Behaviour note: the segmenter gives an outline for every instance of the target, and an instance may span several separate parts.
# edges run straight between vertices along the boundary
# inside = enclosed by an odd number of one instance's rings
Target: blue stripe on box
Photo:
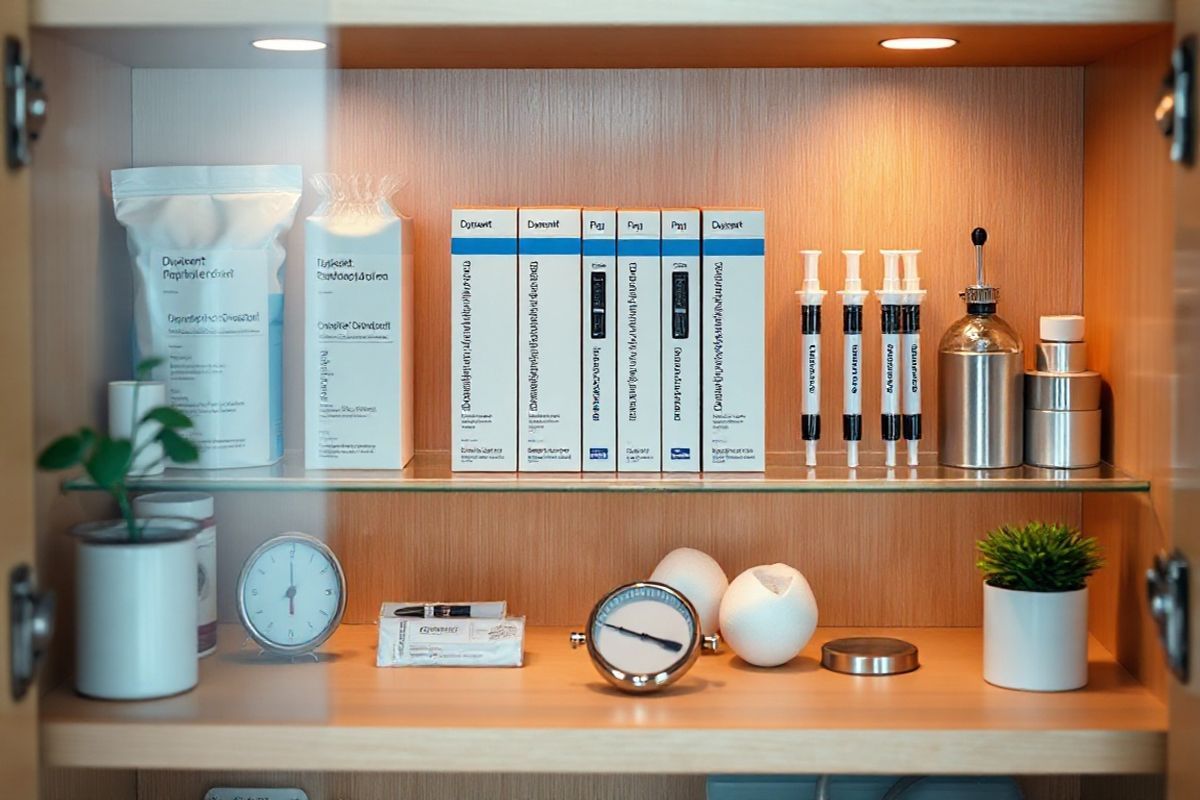
[[[660,255],[660,240],[656,239],[617,239],[617,253],[621,256],[656,256]]]
[[[517,251],[517,239],[513,237],[451,237],[451,255],[515,255]]]
[[[518,244],[518,253],[525,255],[581,255],[581,239],[577,237],[520,237]]]
[[[705,239],[703,243],[703,253],[707,256],[762,256],[765,252],[764,239],[759,238],[751,239],[742,239]]]
[[[588,256],[613,256],[616,252],[616,240],[612,238],[583,239],[583,255]]]
[[[700,243],[699,239],[664,239],[662,242],[662,255],[680,257],[700,255]]]

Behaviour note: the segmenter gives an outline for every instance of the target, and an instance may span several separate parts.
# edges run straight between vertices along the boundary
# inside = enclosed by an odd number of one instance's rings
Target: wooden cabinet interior
[[[962,306],[955,294],[972,275],[967,233],[977,223],[990,228],[989,272],[1002,288],[1001,313],[1032,343],[1042,313],[1087,313],[1092,360],[1110,383],[1108,453],[1118,466],[1154,477],[1165,467],[1170,428],[1163,385],[1170,301],[1151,287],[1169,286],[1169,165],[1148,113],[1171,40],[1162,33],[1088,66],[927,69],[557,71],[131,69],[50,35],[37,36],[38,60],[61,114],[47,130],[33,181],[37,441],[102,414],[103,382],[127,375],[130,276],[123,241],[103,185],[111,167],[164,163],[300,162],[308,171],[393,171],[409,179],[397,202],[417,224],[417,447],[433,451],[448,447],[447,221],[453,203],[750,204],[768,209],[768,450],[789,452],[798,446],[797,315],[791,291],[798,283],[798,248],[821,247],[826,289],[841,285],[841,247],[919,246],[929,299],[923,313],[927,353]],[[221,497],[220,586],[230,587],[241,559],[262,537],[295,524],[329,536],[348,570],[351,622],[369,622],[383,598],[477,594],[504,596],[535,624],[573,624],[606,585],[643,575],[669,547],[686,544],[708,548],[731,572],[762,561],[787,560],[808,574],[821,604],[823,625],[978,625],[981,601],[971,558],[974,537],[998,522],[1048,517],[1083,524],[1105,542],[1110,565],[1094,584],[1091,631],[1129,670],[1161,696],[1166,684],[1143,605],[1140,578],[1149,554],[1163,542],[1164,492],[1149,496],[1011,495],[636,497],[525,495],[304,495],[284,504],[265,494]],[[65,630],[70,631],[71,558],[65,527],[104,509],[98,498],[59,495],[54,477],[39,480],[42,572],[62,592]],[[287,435],[294,443],[301,434],[302,337],[287,336]],[[290,237],[288,326],[300,325],[302,225]],[[927,442],[935,442],[935,393],[926,391]],[[146,793],[164,781],[199,782],[144,773],[136,779]],[[61,638],[52,675],[65,676],[69,647]],[[840,408],[839,386],[826,381],[825,408]],[[877,349],[869,346],[865,375],[878,374]],[[840,353],[832,347],[824,368],[840,375]],[[694,780],[662,789],[694,797]],[[867,260],[867,284],[879,283],[878,260]],[[926,386],[936,386],[936,361],[926,358]],[[875,343],[878,321],[868,313],[867,342]],[[234,621],[231,599],[222,597],[222,620]],[[824,441],[825,458],[837,458],[838,441]],[[868,449],[878,446],[876,425],[868,424]]]

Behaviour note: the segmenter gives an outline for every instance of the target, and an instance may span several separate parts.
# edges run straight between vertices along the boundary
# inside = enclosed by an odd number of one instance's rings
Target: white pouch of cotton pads
[[[258,466],[275,462],[283,455],[282,371],[285,250],[281,238],[293,223],[302,191],[302,171],[300,166],[251,166],[146,167],[112,171],[114,213],[125,228],[134,267],[134,305],[137,359],[154,356],[165,359],[152,376],[167,385],[167,402],[189,415],[195,425],[190,437],[199,448],[199,461],[184,466],[207,469]]]

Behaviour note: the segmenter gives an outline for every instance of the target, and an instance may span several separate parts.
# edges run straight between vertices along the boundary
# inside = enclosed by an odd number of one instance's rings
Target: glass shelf
[[[766,472],[682,474],[654,473],[451,473],[448,451],[419,452],[404,470],[304,470],[302,452],[289,451],[279,463],[268,467],[225,470],[169,469],[162,475],[131,480],[131,489],[142,490],[243,491],[517,492],[743,492],[758,493],[855,492],[1147,492],[1150,482],[1130,476],[1109,465],[1079,470],[1056,470],[1026,467],[1003,470],[963,470],[936,465],[934,453],[922,454],[923,466],[888,469],[882,465],[882,454],[864,454],[865,465],[853,470],[835,463],[810,469],[804,466],[802,453],[769,453]],[[65,481],[66,491],[94,491],[98,488],[84,477]],[[822,454],[822,460],[834,462],[841,454]]]

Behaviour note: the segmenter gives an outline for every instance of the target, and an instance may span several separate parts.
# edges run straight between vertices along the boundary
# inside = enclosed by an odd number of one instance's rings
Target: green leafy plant
[[[140,420],[136,418],[138,405],[137,396],[140,386],[134,386],[132,435],[129,439],[113,438],[87,427],[56,439],[42,451],[36,465],[44,471],[66,470],[81,465],[94,483],[113,497],[121,512],[131,541],[139,541],[143,534],[134,517],[127,481],[131,468],[144,449],[154,442],[161,443],[166,458],[178,463],[189,463],[198,460],[198,449],[181,432],[194,426],[188,415],[170,406],[158,406],[147,411]],[[153,370],[164,362],[162,358],[147,358],[139,363],[135,370],[135,378],[139,383],[148,379]],[[158,433],[135,447],[143,426],[159,425]]]
[[[1031,522],[1023,526],[1002,526],[990,532],[977,545],[980,556],[977,565],[989,585],[1004,589],[1038,592],[1067,592],[1084,588],[1088,578],[1104,564],[1096,540],[1067,525]]]

